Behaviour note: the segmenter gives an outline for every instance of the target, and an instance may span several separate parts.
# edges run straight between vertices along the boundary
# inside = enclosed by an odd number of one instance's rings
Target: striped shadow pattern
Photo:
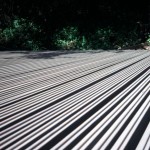
[[[49,53],[45,53],[40,57],[32,57],[34,54],[27,54],[23,56],[19,54],[8,54],[2,53],[0,57],[0,79],[1,133],[1,149],[16,150],[22,149],[33,150],[41,149],[45,150],[49,149],[54,150],[105,150],[109,149],[116,150],[135,150],[148,150],[150,147],[150,99],[149,92],[150,86],[149,84],[150,52],[146,50],[126,50],[121,52],[113,51],[86,52],[63,54],[46,58],[43,56]]]

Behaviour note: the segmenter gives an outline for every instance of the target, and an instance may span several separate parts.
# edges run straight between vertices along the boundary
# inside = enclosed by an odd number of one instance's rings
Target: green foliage
[[[112,48],[112,44],[110,40],[111,36],[114,34],[112,30],[110,28],[102,29],[97,29],[95,33],[91,34],[92,33],[87,33],[85,37],[85,35],[81,35],[78,28],[76,27],[67,27],[60,30],[58,30],[54,35],[53,42],[57,49],[64,49],[68,50],[73,49],[85,50],[90,49],[107,49]]]
[[[57,30],[53,38],[53,40],[54,44],[57,49],[64,49],[62,50],[66,49],[64,50],[76,49],[78,44],[79,36],[79,32],[77,27],[64,27],[63,29],[59,30]]]
[[[32,22],[26,19],[22,19],[17,19],[13,20],[10,26],[2,30],[0,30],[0,42],[3,47],[15,49],[34,50],[36,51],[43,48],[42,47],[43,43],[47,45],[52,45],[51,49],[68,50],[73,50],[78,49],[78,50],[99,49],[116,49],[127,48],[131,46],[133,46],[140,43],[140,40],[137,33],[137,30],[133,28],[131,29],[122,28],[118,30],[111,27],[99,28],[98,28],[93,32],[85,31],[81,33],[78,27],[70,26],[65,27],[56,31],[52,37],[52,43],[47,44],[49,41],[49,39],[43,40],[43,37],[42,32],[39,26],[38,26]],[[147,42],[150,46],[150,35],[147,40]],[[41,38],[42,35],[42,40]]]
[[[54,44],[57,49],[64,49],[68,50],[73,49],[85,50],[92,49],[119,49],[124,48],[138,44],[140,41],[140,39],[138,39],[138,35],[136,31],[136,30],[133,29],[128,31],[126,30],[120,30],[116,31],[112,28],[109,27],[105,28],[98,28],[95,32],[91,33],[88,33],[81,35],[78,28],[76,27],[67,27],[60,30],[58,30],[55,34],[53,40]]]
[[[79,38],[78,45],[79,46],[77,46],[79,50],[86,50],[91,49],[91,47],[89,43],[88,38],[84,35],[83,35]]]
[[[39,27],[32,22],[28,20],[22,18],[18,18],[14,20],[13,20],[10,26],[5,28],[1,33],[0,36],[0,40],[2,44],[6,47],[8,47],[18,49],[38,50],[41,48],[41,43],[39,37],[40,39],[40,33],[41,31]]]
[[[58,0],[44,1],[38,0],[34,1],[4,0],[1,4],[0,12],[0,27],[2,30],[0,34],[0,45],[7,47],[16,49],[20,48],[25,49],[41,49],[41,43],[48,48],[53,49],[57,48],[58,49],[110,49],[126,47],[130,45],[133,45],[139,42],[139,39],[137,39],[135,34],[132,30],[128,32],[128,28],[134,25],[137,21],[142,23],[146,22],[150,12],[143,10],[149,10],[148,0],[144,3],[139,1],[136,2],[136,7],[132,6],[128,0],[123,2],[116,0],[112,1],[108,0],[104,1],[95,1],[88,3],[83,2],[85,1],[71,0],[66,0],[62,1]],[[78,29],[69,29],[65,28],[62,32],[66,37],[61,36],[62,33],[57,32],[53,38],[53,32],[58,29],[67,24],[79,25],[81,34]],[[39,38],[39,34],[40,30],[36,25],[31,22],[35,21],[39,23],[42,28],[43,33],[45,37]],[[146,38],[139,34],[139,38],[141,38],[142,43]],[[70,40],[68,35],[75,35],[76,39],[72,37],[72,40]],[[33,21],[31,21],[24,19],[18,19],[23,16]],[[18,18],[12,21],[13,16],[18,16]],[[97,27],[104,27],[97,29],[94,33],[93,31]],[[140,30],[142,24],[138,24],[139,30]],[[109,25],[113,28],[108,28]],[[65,35],[65,32],[69,34]],[[74,34],[78,33],[79,35]]]
[[[150,34],[149,34],[146,42],[148,45],[149,47],[150,45]]]
[[[114,43],[114,48],[118,48],[116,49],[121,48],[125,48],[131,46],[135,46],[133,45],[139,44],[140,40],[138,37],[138,34],[135,29],[130,29],[129,31],[125,30],[120,30],[117,32],[116,33],[116,39]]]
[[[125,30],[116,30],[112,28],[108,27],[109,28],[101,28],[97,29],[95,33],[90,36],[91,38],[92,36],[91,40],[90,38],[91,46],[93,49],[119,49],[124,48],[138,44],[140,41],[139,37],[138,39],[138,35],[136,31],[137,30],[132,29],[128,30],[128,31],[124,29]]]
[[[114,34],[111,28],[99,28],[95,31],[96,32],[89,36],[90,38],[91,36],[90,40],[90,44],[93,49],[109,49],[113,47],[113,43],[111,42],[111,38]]]
[[[63,29],[56,31],[56,33],[54,35],[53,40],[54,44],[57,49],[69,50],[73,50],[77,49],[80,50],[84,50],[89,49],[89,46],[87,38],[86,39],[85,35],[81,35],[78,28],[76,27],[72,27],[72,26],[70,27],[64,27]]]

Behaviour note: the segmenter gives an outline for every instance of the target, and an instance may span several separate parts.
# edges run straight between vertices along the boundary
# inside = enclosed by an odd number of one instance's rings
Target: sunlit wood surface
[[[23,149],[34,150],[41,149],[45,150],[49,149],[56,150],[58,149],[63,150],[91,150],[103,150],[108,149],[117,150],[121,150],[125,149],[130,150],[148,150],[150,147],[150,91],[150,86],[149,82],[150,78],[150,51],[146,50],[105,51],[98,51],[76,52],[37,52],[39,53],[31,52],[0,52],[0,104],[1,108],[0,112],[1,116],[1,135],[0,149],[18,150]]]

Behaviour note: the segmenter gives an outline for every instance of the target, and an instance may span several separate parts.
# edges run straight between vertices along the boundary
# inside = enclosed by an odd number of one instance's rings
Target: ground
[[[149,134],[150,123],[149,122],[149,106],[150,108],[149,83],[150,50],[122,50],[106,51],[99,50],[95,51],[68,51],[29,52],[25,51],[21,52],[10,51],[0,52],[0,92],[1,114],[1,149],[45,149],[72,149],[76,150],[83,149],[133,149],[140,149],[138,150],[148,149],[150,141]]]

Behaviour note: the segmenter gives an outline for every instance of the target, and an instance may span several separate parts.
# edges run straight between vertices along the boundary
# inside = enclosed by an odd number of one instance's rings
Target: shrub
[[[72,49],[77,49],[78,45],[79,37],[80,39],[79,34],[79,32],[77,27],[64,27],[63,29],[57,30],[55,34],[54,33],[53,42],[54,44],[57,49],[69,50]]]
[[[150,34],[149,34],[146,42],[148,45],[149,47],[150,45]]]
[[[114,34],[111,28],[98,28],[93,34],[89,35],[90,39],[89,38],[90,43],[90,47],[92,47],[94,49],[111,49],[113,46],[113,44],[111,40],[114,35]]]
[[[41,44],[40,39],[39,41],[41,31],[39,26],[36,25],[32,22],[26,19],[21,18],[17,18],[12,21],[11,26],[7,27],[3,30],[2,31],[0,35],[0,40],[3,45],[3,46],[11,48],[20,49],[38,50],[41,48]]]
[[[116,33],[116,40],[114,44],[115,46],[115,48],[125,48],[131,46],[133,46],[140,43],[140,39],[138,38],[138,34],[136,30],[134,29],[130,29],[129,31],[127,30],[121,30]]]
[[[99,28],[94,31],[96,32],[91,33],[87,31],[82,34],[81,35],[77,27],[64,27],[63,29],[57,30],[53,37],[53,42],[55,46],[55,48],[59,49],[63,49],[67,50],[74,49],[84,50],[91,49],[116,49],[125,48],[131,46],[135,46],[133,45],[139,44],[140,40],[138,37],[138,32],[137,34],[136,29],[126,29],[116,30],[113,28],[108,27],[104,28]]]
[[[90,44],[90,42],[88,36],[86,37],[85,35],[81,35],[78,42],[77,48],[80,50],[87,50],[92,48]]]
[[[139,43],[140,41],[140,39],[138,39],[138,35],[136,31],[137,30],[128,30],[130,31],[125,30],[121,29],[123,30],[116,30],[112,28],[108,27],[106,28],[98,28],[94,34],[89,37],[91,37],[90,42],[92,48],[95,49],[118,49],[126,47],[135,45]]]
[[[110,39],[111,39],[112,35],[114,34],[112,30],[108,28],[104,29],[100,29],[96,30],[96,32],[92,34],[93,33],[87,33],[83,35],[81,35],[77,27],[66,27],[60,30],[59,30],[54,34],[53,41],[54,44],[57,49],[64,49],[68,50],[73,49],[85,50],[90,49],[100,49],[98,48],[104,49],[108,49],[112,48],[112,44],[113,45]]]

